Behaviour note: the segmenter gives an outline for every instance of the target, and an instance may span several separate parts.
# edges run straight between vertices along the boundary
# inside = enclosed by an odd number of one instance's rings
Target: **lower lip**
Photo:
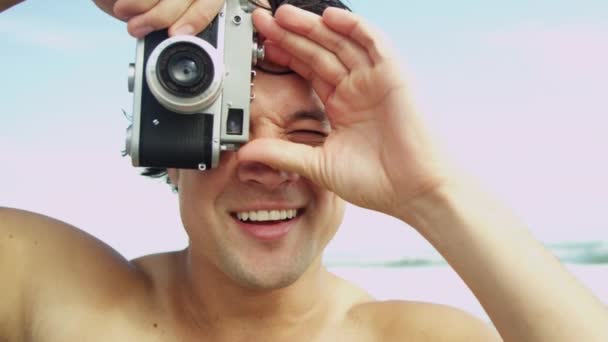
[[[254,224],[242,221],[236,218],[232,218],[237,222],[237,224],[240,228],[251,236],[259,240],[266,241],[275,241],[280,239],[287,235],[290,230],[299,219],[299,215],[297,217],[291,220],[287,221],[280,221],[276,223],[272,224]]]

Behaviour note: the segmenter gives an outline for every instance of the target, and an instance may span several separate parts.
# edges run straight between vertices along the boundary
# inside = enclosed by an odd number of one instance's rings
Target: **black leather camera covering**
[[[165,108],[158,102],[148,87],[145,72],[142,84],[141,123],[139,145],[139,166],[154,167],[162,167],[198,169],[200,164],[204,163],[208,169],[212,164],[212,145],[214,116],[210,114],[179,114]],[[151,53],[157,45],[169,37],[167,30],[162,30],[151,33],[145,38],[144,65],[144,71]],[[198,35],[217,48],[218,27],[216,18],[209,27]]]

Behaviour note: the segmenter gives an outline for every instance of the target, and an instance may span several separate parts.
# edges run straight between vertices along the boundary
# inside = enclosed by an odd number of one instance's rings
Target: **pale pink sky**
[[[394,12],[410,16],[408,20],[377,20],[377,24],[385,29],[406,62],[418,103],[430,126],[456,160],[515,211],[543,241],[608,239],[608,159],[607,155],[608,93],[608,24],[584,16],[572,17],[549,13],[523,20],[514,18],[498,25],[471,18],[473,26],[458,17],[441,28],[442,20],[432,17],[408,27],[418,12]],[[0,132],[0,146],[3,166],[0,179],[0,205],[18,207],[45,213],[73,223],[107,242],[129,257],[154,251],[181,247],[186,242],[178,221],[175,199],[167,187],[139,177],[126,158],[120,158],[126,124],[119,109],[131,109],[131,96],[126,90],[126,65],[133,60],[134,41],[124,35],[124,26],[101,15],[88,3],[77,9],[82,16],[64,16],[45,12],[61,13],[61,7],[41,10],[39,5],[30,2],[1,15],[0,34],[3,42],[2,71],[7,83],[0,106],[3,122]],[[429,246],[410,229],[392,218],[351,207],[341,231],[328,252],[337,254],[362,253],[371,256],[395,256],[428,252]],[[388,3],[381,3],[377,12],[369,12],[371,20],[386,14]]]

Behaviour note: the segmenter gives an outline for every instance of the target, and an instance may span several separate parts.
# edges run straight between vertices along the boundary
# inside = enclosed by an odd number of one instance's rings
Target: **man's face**
[[[190,238],[190,252],[195,254],[198,259],[205,260],[242,286],[263,289],[284,287],[298,279],[314,261],[318,261],[323,250],[335,233],[343,217],[344,202],[335,195],[313,184],[303,177],[273,169],[264,164],[252,162],[239,162],[234,152],[223,152],[218,168],[202,172],[193,170],[170,170],[170,176],[179,189],[180,208],[182,220]],[[254,87],[255,99],[252,103],[250,140],[258,138],[278,138],[311,145],[320,145],[331,129],[322,112],[322,104],[308,83],[296,75],[279,76],[258,72]],[[250,216],[253,211],[257,219],[266,219],[267,212],[272,217],[272,211],[297,210],[297,216],[292,219],[264,221],[243,221],[243,212]]]

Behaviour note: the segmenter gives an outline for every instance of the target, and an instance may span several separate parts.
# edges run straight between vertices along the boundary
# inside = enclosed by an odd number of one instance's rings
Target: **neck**
[[[309,321],[309,327],[322,323],[329,313],[330,283],[331,276],[321,265],[321,256],[317,258],[300,278],[290,285],[279,289],[254,289],[242,287],[202,257],[197,257],[190,249],[186,249],[179,255],[179,280],[175,283],[179,290],[174,292],[178,296],[176,304],[181,312],[180,316],[187,315],[185,322],[195,322],[196,328],[204,328],[205,332],[213,331],[218,338],[227,332],[231,335],[240,330],[249,334],[253,331],[262,332],[268,338],[274,329],[283,334]]]

